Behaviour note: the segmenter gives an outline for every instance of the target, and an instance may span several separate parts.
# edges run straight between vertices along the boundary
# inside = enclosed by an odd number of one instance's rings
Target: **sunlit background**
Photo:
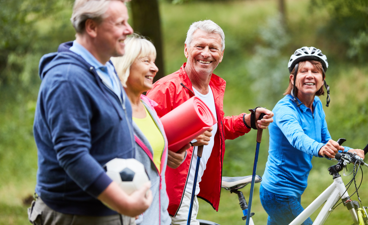
[[[161,27],[154,28],[161,31],[163,66],[160,70],[165,74],[169,74],[179,69],[185,59],[183,51],[186,33],[191,23],[200,20],[211,19],[224,29],[226,47],[223,61],[214,72],[227,81],[224,105],[226,115],[239,114],[257,106],[262,106],[271,109],[283,95],[288,83],[287,63],[290,56],[296,49],[305,46],[313,46],[321,49],[328,58],[330,66],[326,75],[326,80],[331,89],[331,104],[325,111],[330,132],[334,140],[342,137],[347,139],[346,146],[363,149],[368,142],[368,66],[365,62],[368,58],[368,7],[366,1],[312,0],[222,0],[192,1],[178,0],[139,0],[140,3],[150,1],[158,4]],[[33,137],[33,120],[40,81],[38,74],[38,62],[43,54],[56,51],[59,44],[74,39],[74,31],[69,20],[71,15],[73,0],[18,0],[6,1],[0,0],[0,202],[0,224],[27,224],[27,209],[36,184],[37,160],[37,151]],[[233,141],[227,140],[223,176],[239,176],[250,175],[252,171],[256,141],[255,130]],[[214,211],[210,205],[203,201],[200,202],[199,218],[211,220],[223,225],[234,224],[246,224],[241,219],[242,213],[237,200],[237,196],[223,191],[219,211]],[[327,170],[334,162],[316,158],[310,175],[308,188],[302,197],[302,203],[305,207],[333,181]],[[331,215],[326,224],[351,224],[350,214],[341,204]],[[255,189],[252,211],[256,213],[254,217],[255,224],[266,224],[267,216],[259,201],[258,184]],[[262,140],[257,174],[262,175],[267,161],[268,132],[264,131]],[[366,177],[360,189],[360,196],[363,204],[368,205],[368,183]],[[132,24],[134,29],[133,17],[138,15],[132,6],[135,0],[128,4]],[[145,4],[140,4],[137,8],[151,16]],[[249,195],[249,187],[243,189],[247,199]],[[351,176],[342,178],[346,181],[350,180]],[[321,96],[321,101],[325,103],[325,96]],[[356,180],[360,182],[360,174]],[[352,199],[357,200],[356,194]]]

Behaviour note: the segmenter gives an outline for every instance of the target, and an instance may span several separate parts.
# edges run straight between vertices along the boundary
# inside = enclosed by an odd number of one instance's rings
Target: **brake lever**
[[[339,138],[337,141],[337,142],[340,146],[347,140],[344,138]],[[336,160],[340,160],[342,155],[340,153],[336,153],[335,158]]]
[[[344,138],[339,138],[338,141],[337,141],[340,146],[347,140]],[[368,148],[368,145],[367,146]]]

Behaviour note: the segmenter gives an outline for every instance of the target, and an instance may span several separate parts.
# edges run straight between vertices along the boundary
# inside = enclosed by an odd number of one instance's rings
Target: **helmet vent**
[[[328,67],[327,57],[321,52],[321,50],[314,47],[309,47],[303,46],[305,47],[300,48],[295,51],[293,55],[292,54],[288,63],[288,68],[291,73],[291,71],[293,68],[294,67],[292,66],[301,61],[310,60],[312,60],[310,59],[316,60],[322,63],[322,68],[323,66],[324,71],[326,71]]]

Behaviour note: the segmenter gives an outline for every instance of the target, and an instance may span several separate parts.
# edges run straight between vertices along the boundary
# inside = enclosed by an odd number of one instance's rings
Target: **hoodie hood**
[[[64,64],[73,64],[79,66],[88,70],[90,66],[84,59],[77,54],[69,50],[71,46],[72,48],[73,42],[72,41],[64,43],[63,43],[59,45],[58,50],[57,52],[51,53],[45,55],[40,59],[39,68],[39,75],[41,79],[42,80],[46,75],[49,70],[56,66]]]

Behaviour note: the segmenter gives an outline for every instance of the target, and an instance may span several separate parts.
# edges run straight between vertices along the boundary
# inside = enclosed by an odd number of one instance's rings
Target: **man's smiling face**
[[[186,59],[187,57],[187,62],[186,66],[190,73],[196,74],[200,76],[210,76],[221,61],[223,57],[222,44],[221,36],[216,33],[209,33],[199,29],[194,32],[192,36],[192,40],[188,47],[186,44],[184,51]]]

